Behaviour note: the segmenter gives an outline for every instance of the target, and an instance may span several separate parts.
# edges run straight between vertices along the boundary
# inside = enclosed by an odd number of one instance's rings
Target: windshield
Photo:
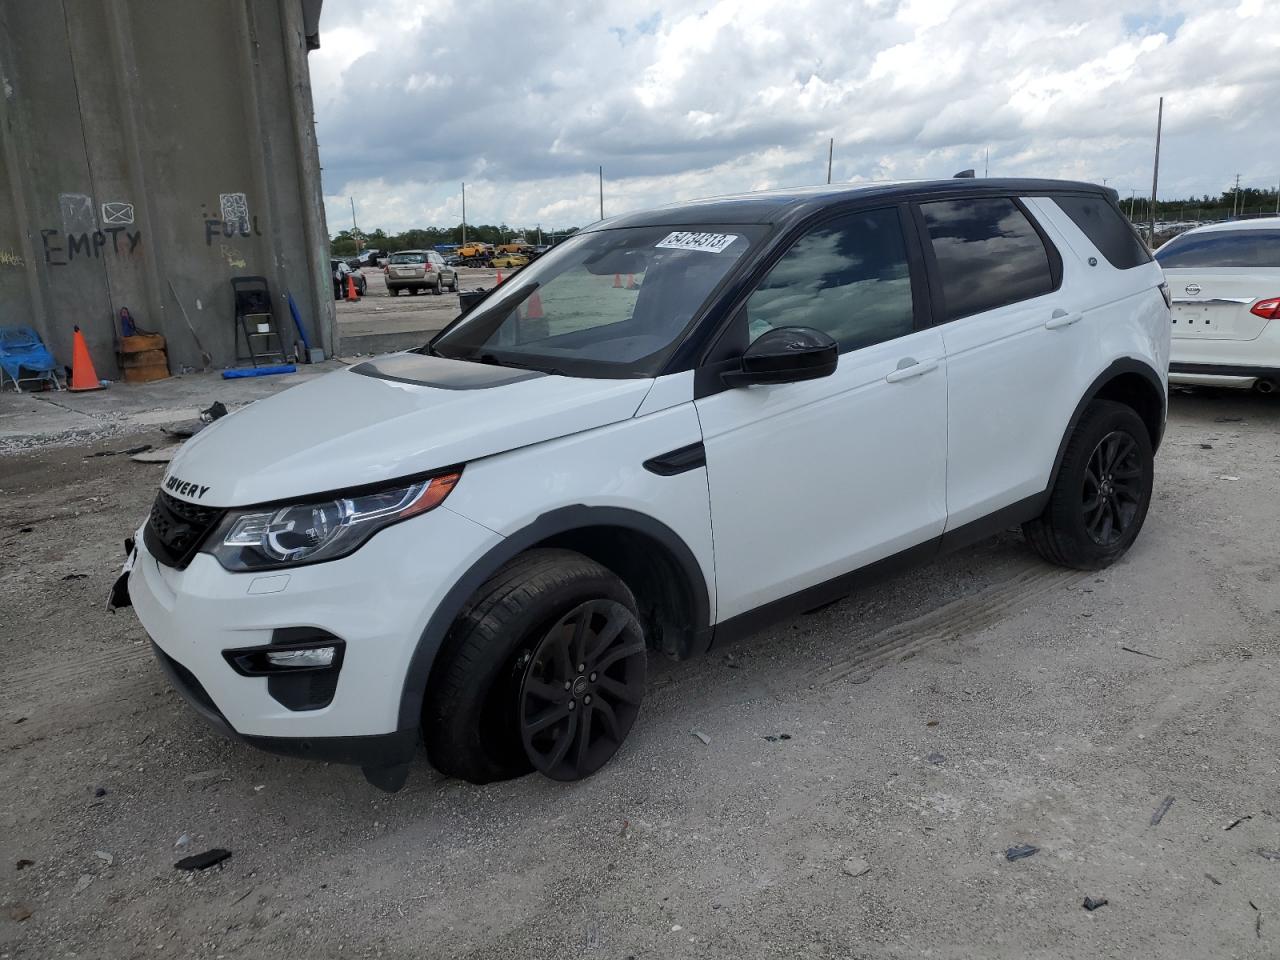
[[[429,350],[443,357],[524,367],[577,376],[609,378],[654,376],[677,345],[695,314],[746,251],[764,236],[767,227],[737,225],[729,227],[635,227],[576,234],[513,276],[482,303],[430,343]]]
[[[394,255],[390,258],[389,263],[394,264],[418,264],[424,262],[424,255],[420,253],[399,253]]]

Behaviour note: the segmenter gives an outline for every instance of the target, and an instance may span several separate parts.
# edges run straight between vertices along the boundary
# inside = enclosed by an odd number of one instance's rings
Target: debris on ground
[[[945,756],[937,752],[933,752],[926,757],[926,761],[931,764],[939,765],[945,762]]]
[[[94,853],[96,857],[104,863],[108,867],[112,866],[114,862],[114,858],[112,854],[106,851],[100,850],[95,850]]]
[[[1280,851],[1273,850],[1262,848],[1258,848],[1257,853],[1265,859],[1271,861],[1280,861]]]
[[[180,443],[167,446],[133,455],[130,459],[135,462],[144,463],[169,463],[181,447]]]
[[[1213,875],[1207,872],[1203,875],[1208,879],[1215,885],[1222,885],[1222,881],[1217,878]]]
[[[931,720],[926,723],[926,727],[935,727],[939,725],[940,721],[936,720]]]
[[[1243,422],[1243,417],[1237,416],[1223,416],[1215,418],[1214,422],[1223,423],[1232,423]]]
[[[1109,901],[1105,898],[1095,898],[1086,896],[1083,901],[1082,905],[1085,910],[1091,912],[1103,906],[1107,905]]]
[[[1123,651],[1150,658],[1164,660],[1164,657],[1126,646],[1122,646],[1119,648]]]
[[[1239,481],[1241,477],[1232,475],[1220,475],[1217,479],[1224,481]]]
[[[1031,844],[1020,844],[1008,848],[1005,853],[1006,860],[1011,862],[1026,858],[1038,853],[1040,848]]]
[[[16,922],[23,922],[32,916],[32,908],[28,905],[24,903],[16,903],[9,906],[7,912],[10,919]]]
[[[1260,931],[1262,920],[1262,915],[1260,909],[1251,901],[1249,901],[1249,905],[1256,912],[1255,925],[1255,936],[1259,939],[1261,935]]]
[[[86,890],[93,881],[94,877],[89,874],[82,874],[79,877],[73,889],[73,894],[79,894]]]
[[[86,579],[89,575],[80,573],[72,573],[59,578],[63,581],[72,581]]]
[[[94,788],[94,798],[100,798],[106,796],[107,791],[104,787],[98,786]]]
[[[175,842],[174,849],[184,849],[190,844],[191,838],[189,834],[183,833]]]
[[[712,739],[706,734],[696,729],[689,732],[698,739],[705,745],[709,745]]]
[[[762,738],[769,742],[773,742],[784,741],[792,739],[791,735],[783,733],[782,734],[770,735],[764,735]]]
[[[204,870],[223,862],[232,856],[231,851],[221,848],[214,848],[204,852],[186,857],[176,862],[173,866],[180,870],[193,871]]]
[[[225,405],[220,401],[214,401],[209,407],[201,411],[200,416],[201,421],[207,424],[227,415],[228,411]]]
[[[1152,826],[1159,825],[1173,804],[1175,798],[1167,795],[1151,815],[1150,823]]]
[[[855,857],[845,860],[841,868],[843,873],[851,877],[859,877],[867,873],[871,868],[869,864],[863,859]]]
[[[1213,449],[1212,444],[1206,443],[1201,443],[1200,446],[1201,449]]]
[[[119,455],[135,455],[151,449],[153,445],[148,443],[133,447],[124,449],[99,451],[86,455],[84,459],[116,456]]]
[[[22,870],[30,866],[34,866],[35,862],[33,859],[25,858],[21,858],[16,861],[16,870]]]
[[[1244,822],[1252,819],[1252,815],[1246,815],[1236,819],[1226,826],[1224,828],[1225,831],[1229,831]]]

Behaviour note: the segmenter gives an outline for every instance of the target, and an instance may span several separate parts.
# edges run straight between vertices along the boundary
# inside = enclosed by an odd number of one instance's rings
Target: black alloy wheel
[[[579,603],[552,626],[533,647],[516,660],[521,675],[518,696],[518,721],[525,754],[536,770],[556,780],[569,781],[585,778],[600,769],[618,750],[636,719],[645,689],[646,651],[642,630],[633,613],[622,604],[605,598]]]
[[[1082,496],[1086,530],[1093,541],[1102,546],[1111,546],[1122,539],[1134,522],[1143,499],[1143,475],[1138,444],[1130,434],[1122,430],[1113,430],[1100,440],[1089,457],[1085,469]]]

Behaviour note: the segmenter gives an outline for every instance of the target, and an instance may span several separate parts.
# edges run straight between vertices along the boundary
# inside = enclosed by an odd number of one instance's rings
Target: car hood
[[[381,482],[468,461],[632,418],[653,382],[646,379],[583,379],[405,353],[386,356],[322,376],[247,406],[211,424],[186,443],[172,461],[161,486],[172,496],[213,507],[243,506]]]

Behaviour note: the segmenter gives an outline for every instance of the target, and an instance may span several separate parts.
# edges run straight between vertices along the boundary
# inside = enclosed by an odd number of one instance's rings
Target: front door
[[[837,371],[827,378],[797,383],[724,389],[696,400],[704,437],[712,514],[719,622],[741,614],[940,536],[946,520],[947,395],[944,351],[940,332],[924,327],[918,301],[922,282],[908,248],[898,207],[842,215],[809,230],[778,260],[745,303],[727,336],[743,344],[776,327],[808,326],[829,334],[841,345]]]

